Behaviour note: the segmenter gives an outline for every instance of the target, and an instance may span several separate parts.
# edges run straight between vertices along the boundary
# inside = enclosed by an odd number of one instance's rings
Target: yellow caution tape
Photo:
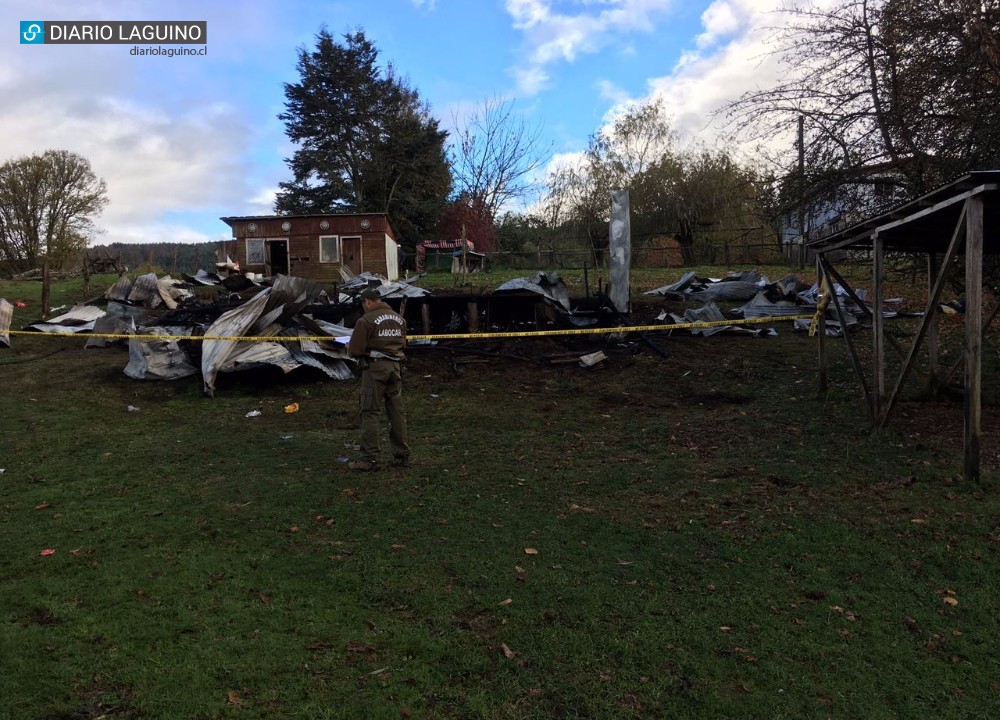
[[[811,322],[808,333],[809,337],[814,337],[817,332],[821,318],[825,315],[827,308],[831,301],[833,290],[830,285],[828,275],[824,273],[821,285],[821,296],[814,315]]]
[[[635,326],[574,329],[544,330],[482,333],[432,334],[409,334],[407,340],[499,339],[577,335],[607,335],[642,332],[670,332],[676,330],[758,324],[771,324],[776,322],[813,318],[812,314],[774,317]],[[78,337],[112,339],[171,340],[250,342],[333,341],[333,336],[213,336],[89,333],[40,333],[36,331],[22,331],[8,330],[10,335],[44,335],[48,337]]]

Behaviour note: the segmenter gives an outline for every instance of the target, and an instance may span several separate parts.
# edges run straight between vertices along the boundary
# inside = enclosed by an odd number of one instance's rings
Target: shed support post
[[[927,310],[932,314],[927,332],[928,369],[929,373],[928,388],[932,396],[937,396],[941,381],[940,376],[938,339],[938,323],[937,302]],[[928,289],[929,297],[933,292],[933,288],[938,275],[942,271],[937,254],[932,252],[928,256],[927,268],[928,278]]]
[[[886,366],[884,350],[885,343],[884,296],[883,276],[884,272],[884,242],[876,232],[873,237],[873,291],[874,295],[873,312],[873,373],[874,391],[873,395],[874,409],[873,415],[877,425],[882,417],[886,391]]]
[[[425,334],[431,334],[430,309],[426,299],[421,304],[421,316],[423,332]]]
[[[826,350],[826,320],[825,303],[819,303],[822,310],[818,312],[817,321],[817,333],[818,339],[817,344],[818,352],[819,388],[820,392],[825,392],[828,388],[828,358]],[[817,283],[818,288],[822,290],[824,286],[824,278],[825,276],[821,256],[818,252],[815,259]],[[833,283],[828,281],[825,285],[832,289]]]
[[[964,460],[966,481],[978,482],[980,478],[981,398],[982,303],[983,221],[983,198],[977,195],[967,199],[966,236],[966,279],[965,283],[966,299],[966,325],[965,330],[966,352],[965,401],[965,444]]]
[[[831,296],[849,353],[853,367],[863,390],[870,418],[874,424],[875,419],[873,398],[867,382],[862,364],[849,331],[846,314],[834,289]],[[832,279],[836,280],[852,298],[859,307],[864,308],[863,304],[850,287],[831,264],[824,257],[820,256],[824,272]]]
[[[470,301],[467,306],[468,322],[469,331],[472,333],[479,333],[479,319],[478,304],[474,301]]]
[[[534,319],[536,330],[540,331],[545,329],[545,324],[546,320],[544,307],[541,299],[539,298],[534,304],[533,311],[534,309]]]

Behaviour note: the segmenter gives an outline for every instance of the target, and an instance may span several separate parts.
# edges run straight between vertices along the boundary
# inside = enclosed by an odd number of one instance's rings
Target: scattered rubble
[[[231,261],[217,264],[215,273],[202,270],[179,279],[148,273],[130,280],[124,274],[102,295],[106,308],[91,304],[79,305],[56,317],[30,324],[24,329],[50,333],[89,333],[86,349],[128,345],[128,361],[123,373],[134,379],[176,379],[201,374],[205,394],[214,395],[218,374],[271,365],[286,373],[309,366],[336,380],[355,378],[356,362],[348,356],[344,340],[360,311],[359,292],[376,287],[384,300],[395,301],[402,314],[409,299],[408,321],[423,325],[424,334],[446,331],[500,332],[533,328],[609,328],[608,335],[595,336],[609,353],[626,337],[615,328],[642,323],[617,312],[603,294],[571,299],[566,285],[556,273],[540,273],[506,282],[489,295],[447,293],[437,296],[416,284],[423,274],[394,283],[370,271],[356,275],[345,268],[331,292],[306,279],[280,275],[270,279],[242,275]],[[677,329],[706,337],[725,331],[760,336],[776,334],[773,329],[739,327],[726,321],[815,314],[820,289],[804,285],[792,274],[774,283],[756,271],[746,271],[715,279],[700,278],[691,271],[675,283],[643,293],[675,302],[702,303],[700,307],[661,312],[656,319],[668,331],[670,325],[710,322],[715,326]],[[454,352],[491,357],[510,357],[545,364],[575,363],[583,367],[598,367],[609,357],[595,346],[541,361],[494,349],[459,347],[449,342],[453,366],[489,360],[455,360]],[[866,310],[838,285],[836,290],[849,329],[858,326]],[[13,305],[0,297],[0,344],[9,347]],[[827,335],[843,333],[833,302],[826,307]],[[628,344],[633,352],[642,344],[666,358],[666,351],[644,334]],[[798,319],[793,327],[808,331],[812,319]],[[432,340],[412,342],[413,349],[434,347]],[[853,293],[864,304],[863,289]]]

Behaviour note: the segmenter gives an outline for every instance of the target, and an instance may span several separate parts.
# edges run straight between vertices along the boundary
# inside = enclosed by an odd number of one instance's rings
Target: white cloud
[[[626,90],[610,81],[602,80],[597,83],[600,99],[612,102],[614,106],[618,106],[626,104],[632,100]]]
[[[519,93],[523,96],[531,97],[541,92],[547,85],[550,78],[549,74],[541,67],[537,66],[522,68],[516,68],[513,72]]]
[[[412,4],[419,10],[426,10],[429,12],[434,10],[436,6],[436,0],[411,0]]]
[[[731,35],[739,30],[746,22],[747,18],[739,11],[744,8],[736,7],[737,3],[733,3],[728,0],[715,0],[704,12],[701,18],[704,29],[703,33],[696,38],[696,43],[699,48],[704,48],[716,42],[721,38]]]
[[[231,8],[209,7],[179,0],[166,15],[209,20],[209,57],[175,59],[130,57],[128,46],[22,46],[5,42],[0,48],[0,89],[8,100],[0,110],[0,162],[52,149],[66,149],[88,158],[95,173],[107,182],[109,204],[95,223],[101,232],[96,242],[208,241],[228,232],[218,216],[243,212],[256,191],[252,187],[276,182],[258,169],[254,178],[252,144],[272,128],[262,130],[254,115],[260,109],[247,107],[233,85],[212,75],[246,59],[245,37],[258,31],[257,23],[267,24],[270,12],[263,2],[253,13],[233,13]],[[155,14],[167,6],[98,2],[61,2],[50,0],[42,12],[30,2],[13,2],[0,9],[0,21],[11,28],[15,17],[123,18]]]
[[[674,5],[674,0],[602,0],[598,2],[570,2],[555,0],[506,0],[506,10],[513,20],[513,27],[523,34],[525,47],[531,48],[526,55],[524,64],[512,70],[521,95],[534,95],[544,89],[549,77],[545,67],[560,61],[572,62],[582,54],[594,53],[606,46],[620,41],[632,33],[653,31],[656,17],[669,11]],[[564,6],[572,12],[560,11]]]
[[[606,116],[607,123],[633,102],[662,101],[683,143],[700,142],[711,144],[718,142],[724,120],[714,114],[728,102],[734,100],[747,91],[772,85],[778,81],[780,70],[776,58],[768,54],[767,37],[770,29],[781,19],[772,12],[780,9],[782,0],[716,0],[701,16],[703,32],[693,40],[695,47],[684,50],[670,74],[647,79],[648,93],[643,97],[629,97],[609,83],[600,85],[601,96],[614,102]]]
[[[259,189],[259,191],[250,198],[247,203],[248,209],[245,211],[247,215],[267,215],[273,212],[274,206],[279,189],[276,185],[272,187]]]
[[[572,169],[581,169],[585,164],[585,152],[567,152],[553,155],[546,167],[546,177],[561,170]]]
[[[60,103],[46,95],[20,101],[17,114],[5,114],[0,121],[0,156],[9,159],[53,149],[66,149],[88,158],[95,173],[106,181],[110,202],[97,224],[105,229],[107,241],[119,241],[119,235],[132,236],[134,224],[153,222],[160,214],[239,204],[243,196],[247,166],[242,156],[250,132],[235,110],[222,105],[173,114],[155,106],[138,104],[110,95],[88,98],[63,95]]]

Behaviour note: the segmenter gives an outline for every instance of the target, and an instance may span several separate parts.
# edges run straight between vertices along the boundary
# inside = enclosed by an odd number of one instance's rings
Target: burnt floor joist
[[[964,254],[966,304],[964,335],[964,472],[966,479],[978,481],[980,474],[982,333],[999,311],[995,307],[983,323],[983,255],[1000,254],[1000,170],[970,172],[923,196],[890,211],[810,242],[807,246],[816,253],[818,281],[828,280],[831,287],[835,281],[849,291],[849,287],[835,267],[834,258],[849,250],[870,250],[872,259],[872,280],[874,292],[871,313],[873,325],[873,366],[867,376],[850,335],[845,333],[851,359],[865,394],[874,427],[886,425],[908,375],[914,370],[915,358],[923,343],[927,343],[929,383],[937,384],[947,379],[957,367],[942,373],[937,356],[937,305],[956,258]],[[899,347],[885,331],[883,266],[887,253],[926,254],[929,283],[927,305],[922,322],[908,349]],[[885,352],[888,343],[904,357],[901,369],[891,384],[887,380]],[[823,329],[819,333],[819,376],[821,388],[825,384],[827,363]],[[836,296],[831,299],[838,314],[842,312]]]

